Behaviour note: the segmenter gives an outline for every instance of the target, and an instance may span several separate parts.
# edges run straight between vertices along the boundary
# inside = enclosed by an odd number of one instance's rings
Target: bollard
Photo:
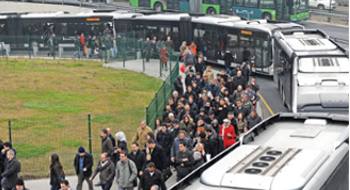
[[[9,141],[12,145],[13,144],[12,141],[12,123],[10,119],[8,122],[8,129]]]
[[[92,122],[91,114],[88,114],[88,139],[89,151],[91,155],[92,153],[92,136],[91,132],[92,134],[91,130]]]

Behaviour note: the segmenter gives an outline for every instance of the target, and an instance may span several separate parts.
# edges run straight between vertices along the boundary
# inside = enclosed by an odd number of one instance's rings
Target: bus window
[[[271,9],[275,8],[274,4],[274,0],[261,0],[260,3],[260,7],[263,8],[271,8]]]
[[[258,7],[258,0],[246,0],[245,5],[246,7],[250,7],[254,8]]]
[[[234,0],[234,6],[244,6],[244,0]]]

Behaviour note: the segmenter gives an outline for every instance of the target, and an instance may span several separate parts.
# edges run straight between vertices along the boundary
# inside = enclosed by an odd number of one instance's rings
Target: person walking
[[[78,183],[76,189],[78,190],[82,190],[82,186],[84,179],[88,184],[89,190],[93,190],[93,185],[91,180],[90,182],[90,178],[92,174],[93,158],[91,154],[87,153],[83,147],[79,147],[78,152],[75,157],[74,162],[74,169],[75,167],[76,174],[78,177]]]
[[[168,50],[164,43],[161,43],[160,48],[160,61],[162,70],[164,67],[165,72],[166,71],[168,70],[168,66],[169,54]]]
[[[55,58],[55,50],[56,46],[55,48],[57,42],[56,41],[56,35],[53,33],[52,32],[49,36],[48,41],[49,52],[49,56],[53,56],[51,57]]]
[[[50,173],[50,180],[51,190],[59,190],[60,188],[60,182],[65,179],[65,176],[62,165],[60,162],[58,154],[55,153],[51,155]]]
[[[101,147],[102,153],[107,153],[107,154],[109,157],[113,155],[114,149],[112,141],[109,137],[109,134],[107,129],[102,129],[100,134],[101,140]]]
[[[21,165],[19,161],[15,158],[15,154],[14,150],[11,149],[6,152],[7,162],[5,166],[4,172],[1,175],[2,178],[1,185],[3,189],[4,190],[12,190],[15,188],[18,177],[18,173],[19,173],[21,169]]]
[[[137,168],[138,172],[138,177],[140,178],[142,175],[143,169],[145,162],[145,153],[141,151],[138,144],[136,143],[132,143],[131,146],[131,151],[128,155],[128,158],[134,162]]]
[[[231,124],[229,119],[224,119],[223,122],[222,126],[220,126],[219,132],[219,136],[222,138],[224,146],[225,149],[232,145],[236,142],[236,135],[234,127]]]
[[[118,186],[118,190],[133,190],[133,188],[137,186],[137,168],[134,162],[128,158],[125,152],[121,152],[120,155],[120,159],[117,164],[116,169],[116,179]]]
[[[116,146],[114,148],[114,152],[112,158],[113,163],[114,161],[115,166],[116,164],[119,160],[120,159],[119,156],[120,153],[123,152],[127,153],[128,151],[127,145],[127,141],[125,133],[121,131],[120,131],[115,134],[116,144]]]
[[[156,186],[160,187],[161,190],[166,190],[166,186],[163,177],[162,179],[162,174],[160,170],[158,170],[153,162],[149,162],[151,163],[147,164],[147,168],[144,171],[142,176],[141,176],[139,188],[141,190],[151,190],[152,187]]]
[[[161,171],[167,167],[166,164],[166,159],[164,150],[159,145],[158,146],[154,140],[150,139],[147,143],[147,147],[145,150],[146,160],[146,164],[150,163],[151,162],[155,163],[157,169],[158,169]]]
[[[149,132],[153,132],[151,128],[147,126],[145,121],[142,121],[140,124],[138,129],[137,130],[135,135],[132,140],[133,144],[135,142],[139,144],[141,150],[144,150],[145,148],[145,146],[147,142],[147,136]]]
[[[107,153],[102,153],[100,156],[100,160],[91,178],[90,177],[91,182],[96,176],[99,172],[99,175],[100,181],[98,185],[102,187],[100,188],[103,190],[110,190],[111,187],[113,183],[113,180],[115,176],[115,167],[113,163],[109,158]]]

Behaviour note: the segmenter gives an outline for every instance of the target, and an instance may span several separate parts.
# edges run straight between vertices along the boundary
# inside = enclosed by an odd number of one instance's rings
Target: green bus
[[[146,8],[153,9],[157,11],[175,11],[196,13],[215,14],[233,14],[241,17],[247,19],[261,19],[278,20],[299,22],[300,21],[307,20],[309,16],[308,0],[129,0],[130,4],[133,8]]]

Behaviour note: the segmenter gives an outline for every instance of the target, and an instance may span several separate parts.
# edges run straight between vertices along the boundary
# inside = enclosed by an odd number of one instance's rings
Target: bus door
[[[249,20],[252,19],[256,19],[261,18],[262,12],[258,7],[259,7],[258,2],[259,4],[259,0],[234,0],[233,6],[232,8],[233,14],[237,15],[238,16]]]
[[[189,0],[180,0],[179,3],[179,10],[182,12],[189,12],[190,8]]]
[[[200,13],[201,1],[203,0],[191,0],[190,3],[190,12],[193,13]]]
[[[19,36],[22,35],[22,29],[21,25],[22,23],[18,15],[10,15],[7,20],[8,32],[8,33],[10,36],[5,43],[15,44],[14,45],[16,46],[17,43],[19,43]],[[12,45],[11,46],[12,48]]]
[[[189,42],[193,40],[193,33],[192,28],[191,17],[181,17],[180,20],[179,28],[180,34],[180,42],[185,41]]]

